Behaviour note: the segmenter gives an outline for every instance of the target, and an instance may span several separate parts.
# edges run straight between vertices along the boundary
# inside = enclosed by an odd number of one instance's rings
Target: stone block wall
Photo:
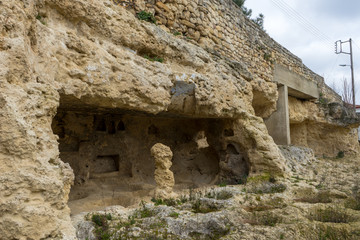
[[[333,94],[324,83],[323,78],[313,72],[302,63],[301,59],[296,56],[275,41],[264,31],[248,18],[244,16],[240,8],[230,0],[135,0],[129,1],[113,0],[115,4],[121,5],[131,10],[135,14],[141,11],[152,12],[157,20],[157,24],[176,35],[179,34],[208,50],[226,57],[233,60],[245,63],[250,71],[256,77],[269,81],[273,81],[273,75],[274,63],[283,65],[287,67],[292,71],[318,84],[322,92]]]

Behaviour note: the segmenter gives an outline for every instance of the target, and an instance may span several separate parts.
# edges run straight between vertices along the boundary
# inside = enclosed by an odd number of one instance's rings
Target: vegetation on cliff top
[[[257,17],[254,18],[251,18],[252,13],[252,9],[248,9],[248,8],[244,6],[244,4],[246,0],[233,0],[235,4],[239,6],[242,10],[242,11],[246,17],[247,17],[260,27],[260,28],[264,30],[264,25],[263,27],[264,21],[264,16],[261,12]]]

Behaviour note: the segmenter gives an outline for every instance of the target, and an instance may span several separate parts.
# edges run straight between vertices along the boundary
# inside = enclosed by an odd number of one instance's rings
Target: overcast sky
[[[342,79],[346,78],[350,84],[351,76],[350,67],[340,67],[339,64],[350,64],[350,56],[345,54],[334,54],[334,43],[337,39],[345,41],[352,37],[353,41],[354,66],[355,74],[356,103],[360,104],[360,0],[252,0],[247,0],[244,5],[254,11],[252,17],[256,17],[259,13],[263,13],[265,17],[264,22],[264,27],[267,33],[274,39],[293,53],[302,59],[304,64],[319,75],[323,76],[326,82],[330,86],[336,86],[338,91],[342,89]],[[343,48],[348,51],[350,44],[343,44]]]

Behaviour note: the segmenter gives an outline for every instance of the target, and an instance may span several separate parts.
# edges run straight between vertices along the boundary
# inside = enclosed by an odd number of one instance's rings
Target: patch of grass
[[[158,199],[152,198],[151,201],[154,202],[155,206],[162,205],[164,204],[162,199]]]
[[[176,36],[182,35],[180,32],[176,31],[175,32],[174,30],[173,35]]]
[[[91,221],[96,224],[94,232],[98,240],[108,240],[110,239],[112,235],[109,230],[109,226],[108,221],[112,220],[112,218],[111,214],[94,214],[93,216],[92,214]]]
[[[103,228],[99,227],[95,229],[95,234],[98,240],[110,240],[112,235],[108,230],[109,229],[105,229]]]
[[[272,55],[268,53],[264,53],[263,57],[265,61],[267,61],[271,63],[274,63],[274,60],[272,59]]]
[[[251,215],[252,216],[244,221],[252,225],[262,225],[274,227],[277,224],[282,222],[282,217],[278,216],[275,214],[271,212],[255,212]]]
[[[350,198],[346,200],[344,204],[345,208],[347,208],[355,210],[360,211],[360,194],[357,194],[359,195]]]
[[[326,226],[320,225],[317,229],[317,236],[319,240],[337,240],[342,239],[340,240],[352,239],[350,234],[349,231],[344,228],[338,228],[330,226]]]
[[[130,226],[135,224],[136,222],[135,217],[133,216],[128,216],[128,222],[125,222],[125,226]]]
[[[285,184],[279,183],[274,183],[266,182],[254,186],[249,189],[248,192],[251,193],[261,194],[276,193],[280,193],[285,191],[287,187],[286,186]]]
[[[141,20],[156,24],[156,20],[153,14],[149,12],[143,11],[141,11],[137,13],[137,18]]]
[[[107,220],[111,220],[112,218],[111,214],[110,213],[108,214],[96,214],[92,215],[91,220],[93,222],[98,226],[105,226],[107,224]]]
[[[318,103],[322,106],[320,107],[327,108],[329,103],[329,99],[325,98],[321,92],[318,99]],[[327,158],[325,157],[327,156],[323,155],[324,158]]]
[[[179,200],[181,203],[182,204],[187,202],[188,200],[187,196],[185,195],[181,195],[179,199]]]
[[[314,240],[354,240],[359,239],[354,232],[351,232],[347,229],[342,226],[343,225],[326,224],[320,223],[322,224],[313,224],[301,227],[300,226],[300,231],[301,239]]]
[[[44,19],[44,17],[39,14],[36,16],[36,19],[40,21],[43,25],[46,25],[46,23]]]
[[[313,209],[311,211],[308,217],[309,220],[313,220],[322,222],[343,223],[348,223],[352,221],[353,221],[353,219],[345,210],[340,208],[341,207],[333,207],[329,206],[325,208],[318,207]]]
[[[206,199],[207,198],[211,198],[219,200],[225,200],[229,199],[233,197],[233,194],[230,192],[226,190],[222,190],[218,192],[217,192],[213,190],[205,194]]]
[[[241,176],[238,180],[237,178],[236,183],[240,185],[248,183],[247,182],[248,176],[246,175]]]
[[[218,211],[218,209],[217,207],[213,205],[203,204],[201,200],[199,198],[192,203],[192,211],[195,213],[207,213],[211,212]]]
[[[265,173],[261,175],[251,176],[253,177],[248,177],[247,181],[248,183],[255,182],[253,183],[265,182],[269,182],[272,177],[269,173]]]
[[[177,218],[179,217],[179,213],[178,213],[174,211],[175,212],[172,212],[168,215],[170,216],[168,217]]]
[[[220,182],[218,186],[221,187],[226,187],[227,185],[227,183],[225,182],[221,182],[221,184]]]
[[[315,194],[309,194],[303,197],[301,197],[294,200],[297,202],[303,202],[315,204],[316,203],[331,203],[332,201],[330,197],[330,195],[328,191],[321,191]]]
[[[216,196],[216,199],[219,200],[225,200],[229,199],[233,197],[233,194],[231,192],[223,190],[223,191],[218,192]]]
[[[154,210],[151,209],[146,206],[144,201],[140,202],[141,208],[136,210],[134,214],[134,217],[139,218],[147,218],[155,216],[155,214]]]
[[[162,63],[164,62],[164,58],[158,56],[154,56],[144,55],[143,57],[148,60],[152,62],[156,62],[154,61]]]

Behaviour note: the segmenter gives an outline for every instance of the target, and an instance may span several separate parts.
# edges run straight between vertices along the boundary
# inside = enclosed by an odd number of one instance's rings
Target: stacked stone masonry
[[[340,99],[324,84],[323,78],[313,72],[302,63],[301,59],[294,55],[282,46],[273,40],[268,34],[249,19],[242,14],[242,10],[231,0],[196,0],[192,1],[184,0],[142,0],[124,1],[114,0],[115,3],[131,9],[131,7],[134,14],[140,11],[146,11],[154,14],[158,24],[170,32],[183,35],[189,40],[211,51],[236,61],[245,63],[252,74],[267,81],[273,81],[273,69],[275,63],[283,65],[287,67],[292,71],[318,84],[322,91],[334,95],[336,99]]]

